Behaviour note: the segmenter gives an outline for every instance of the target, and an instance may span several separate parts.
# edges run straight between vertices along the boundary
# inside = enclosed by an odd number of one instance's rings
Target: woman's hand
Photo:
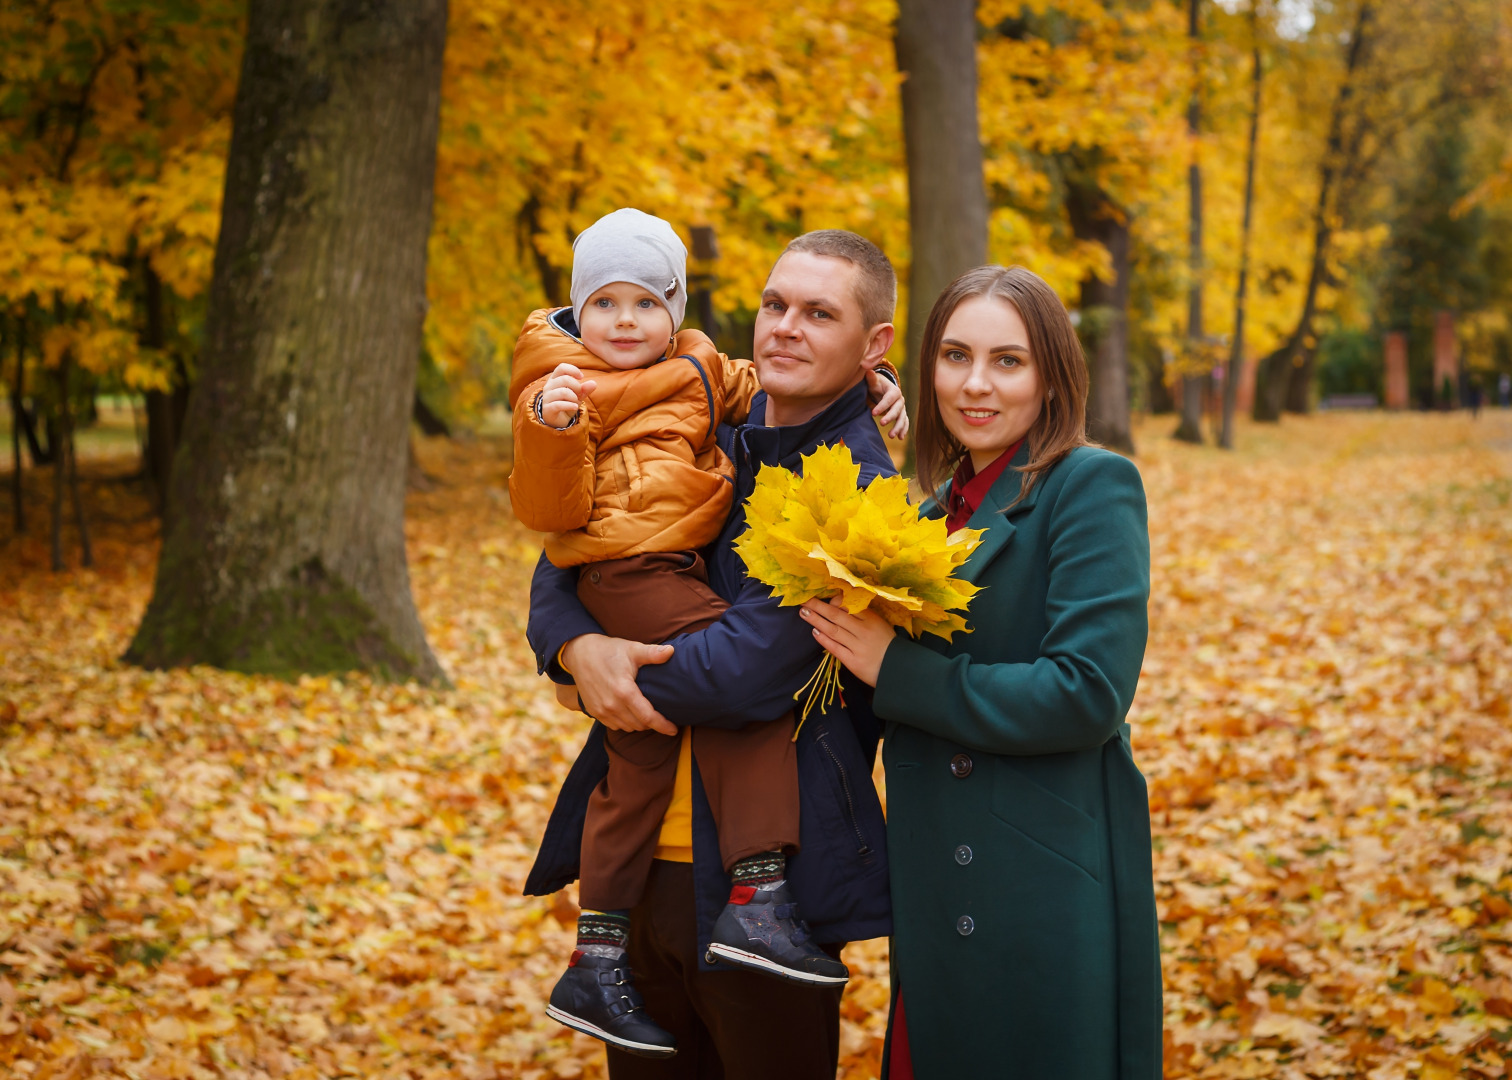
[[[846,611],[837,597],[828,602],[812,600],[801,606],[800,613],[813,628],[814,635],[823,648],[866,684],[875,687],[884,655],[895,636],[894,627],[869,608],[854,616]]]

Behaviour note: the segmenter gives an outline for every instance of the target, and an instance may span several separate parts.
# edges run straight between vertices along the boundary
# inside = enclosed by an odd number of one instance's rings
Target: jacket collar
[[[804,423],[778,427],[763,426],[768,398],[763,390],[753,397],[747,424],[739,429],[739,439],[754,461],[794,468],[798,467],[802,454],[811,452],[818,444],[832,439],[845,428],[868,414],[867,387],[864,379],[843,394],[817,415]]]
[[[549,323],[558,330],[569,337],[580,342],[581,338],[580,332],[575,320],[573,307],[564,307],[552,311],[547,317]]]

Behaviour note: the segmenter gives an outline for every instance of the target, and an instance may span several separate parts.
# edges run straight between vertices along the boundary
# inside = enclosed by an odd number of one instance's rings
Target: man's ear
[[[895,326],[889,322],[872,327],[861,364],[865,371],[872,371],[884,360],[895,339]]]

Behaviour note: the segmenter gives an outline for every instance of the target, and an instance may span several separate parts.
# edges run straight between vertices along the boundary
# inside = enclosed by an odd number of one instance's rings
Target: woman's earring
[[[1053,389],[1047,390],[1047,400],[1054,400],[1055,393]]]

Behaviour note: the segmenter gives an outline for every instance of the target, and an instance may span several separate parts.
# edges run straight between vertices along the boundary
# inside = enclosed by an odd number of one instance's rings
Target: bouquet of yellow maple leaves
[[[770,587],[783,606],[797,606],[811,599],[840,596],[845,609],[853,615],[870,606],[887,621],[916,637],[929,632],[949,641],[955,632],[971,632],[961,615],[979,587],[953,575],[979,544],[983,530],[962,529],[949,534],[944,519],[922,518],[908,499],[908,483],[903,477],[877,477],[863,489],[856,487],[860,469],[843,443],[804,456],[801,478],[781,467],[762,466],[746,508],[747,530],[734,545],[753,577]],[[793,697],[808,695],[798,727],[817,703],[822,713],[840,692],[839,661],[827,654],[813,677]]]

